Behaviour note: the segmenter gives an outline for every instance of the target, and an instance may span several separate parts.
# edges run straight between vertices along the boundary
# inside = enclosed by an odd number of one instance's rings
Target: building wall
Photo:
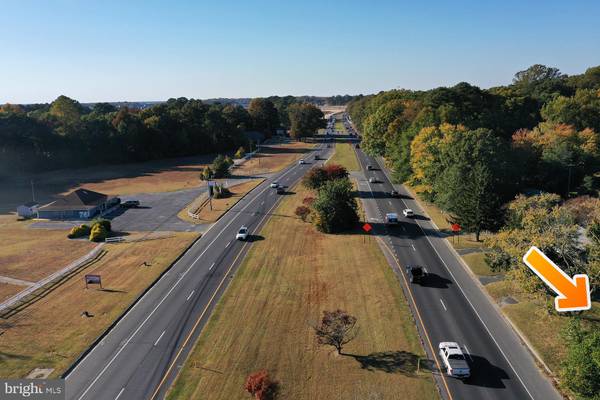
[[[98,214],[101,207],[99,206],[95,208],[90,210],[78,210],[58,211],[44,210],[42,209],[38,210],[38,218],[46,219],[61,220],[77,220],[90,219]]]

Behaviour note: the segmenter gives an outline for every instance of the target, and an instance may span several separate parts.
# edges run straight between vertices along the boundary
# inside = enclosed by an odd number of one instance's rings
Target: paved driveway
[[[177,216],[178,212],[202,193],[206,191],[205,187],[200,188],[183,190],[174,192],[156,193],[147,193],[122,197],[122,201],[133,200],[140,200],[140,207],[127,209],[122,207],[107,215],[105,217],[112,220],[112,230],[118,231],[204,231],[208,224],[196,225],[180,220]]]

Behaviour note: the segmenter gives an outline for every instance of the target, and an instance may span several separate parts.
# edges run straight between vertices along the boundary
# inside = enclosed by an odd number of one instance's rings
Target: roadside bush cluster
[[[213,187],[213,196],[215,199],[226,198],[230,196],[231,196],[231,192],[228,188],[224,187],[221,185],[217,185]]]
[[[257,400],[273,400],[277,397],[278,387],[278,383],[270,377],[267,370],[261,370],[252,373],[248,376],[244,385],[244,389]]]
[[[343,179],[348,177],[348,173],[346,169],[342,166],[334,164],[330,164],[322,167],[316,167],[311,169],[303,179],[303,183],[307,188],[314,189],[318,189],[323,186],[326,182],[339,179]]]
[[[203,168],[200,174],[200,180],[208,180],[227,177],[229,174],[229,169],[234,163],[232,158],[228,156],[224,156],[220,154],[213,160],[213,162],[211,165]]]
[[[72,239],[87,236],[89,235],[91,230],[90,226],[83,224],[81,225],[72,227],[68,235],[66,236],[70,239]]]

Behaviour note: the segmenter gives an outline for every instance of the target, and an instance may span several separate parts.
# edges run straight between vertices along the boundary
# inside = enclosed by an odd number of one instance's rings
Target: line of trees
[[[522,290],[546,301],[548,312],[554,313],[553,300],[555,294],[523,264],[522,257],[532,244],[537,246],[570,275],[584,273],[589,275],[593,301],[598,299],[600,283],[600,201],[598,197],[600,170],[600,66],[590,68],[582,75],[568,76],[551,67],[535,65],[516,74],[512,84],[484,90],[466,83],[425,91],[394,90],[356,99],[349,104],[348,111],[363,136],[362,148],[370,154],[384,156],[394,172],[396,181],[409,183],[422,196],[447,212],[451,221],[459,223],[466,231],[475,233],[477,240],[484,229],[495,233],[485,237],[486,261],[492,270],[503,273]],[[583,398],[597,398],[600,376],[599,361],[589,353],[598,342],[597,324],[571,314],[570,329],[565,335],[569,340],[568,352],[561,371],[562,383]]]
[[[316,106],[306,103],[300,103],[292,96],[277,99],[276,103],[268,99],[257,98],[251,101],[247,110],[237,104],[206,104],[199,100],[183,98],[170,99],[166,102],[144,109],[117,108],[107,103],[97,103],[91,108],[65,96],[60,96],[50,104],[29,105],[25,106],[8,104],[0,106],[0,178],[26,172],[35,172],[61,168],[113,163],[136,162],[163,158],[215,153],[232,153],[241,146],[249,147],[244,131],[255,130],[263,132],[268,139],[278,129],[291,127],[295,138],[314,134],[321,125],[322,113]]]

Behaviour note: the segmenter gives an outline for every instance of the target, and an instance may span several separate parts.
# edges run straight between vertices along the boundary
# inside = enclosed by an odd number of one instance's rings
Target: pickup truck
[[[456,342],[441,342],[439,345],[439,354],[446,369],[447,375],[461,379],[465,379],[470,377],[470,368],[460,347]]]

